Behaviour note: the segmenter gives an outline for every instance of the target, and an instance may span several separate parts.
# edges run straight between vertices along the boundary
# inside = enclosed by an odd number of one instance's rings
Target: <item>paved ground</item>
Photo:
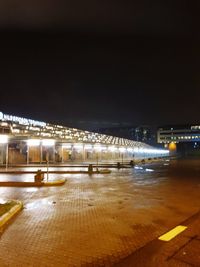
[[[200,181],[197,172],[189,176],[185,170],[183,175],[176,175],[176,171],[168,170],[168,161],[159,165],[140,167],[133,170],[127,169],[113,172],[109,175],[64,175],[60,176],[67,178],[67,182],[63,187],[49,188],[0,188],[0,198],[12,198],[24,201],[25,208],[12,224],[7,227],[1,236],[0,243],[0,266],[111,266],[119,263],[123,264],[127,256],[132,255],[130,261],[132,266],[136,266],[133,255],[138,252],[140,248],[147,246],[160,235],[199,211],[200,203]],[[13,177],[25,180],[33,179],[28,175]],[[10,175],[5,176],[1,175],[0,179],[13,179]],[[155,254],[157,249],[151,253]]]
[[[156,266],[171,267],[183,266],[184,267],[196,266],[200,266],[200,213],[200,211],[183,222],[182,224],[188,227],[184,232],[177,236],[169,242],[165,242],[155,239],[133,253],[114,266],[116,267],[129,267],[133,266],[138,267],[152,267]]]

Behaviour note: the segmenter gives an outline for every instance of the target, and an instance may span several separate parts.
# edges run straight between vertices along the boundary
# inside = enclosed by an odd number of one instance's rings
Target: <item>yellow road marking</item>
[[[165,234],[159,237],[158,239],[164,241],[169,241],[185,230],[188,228],[185,226],[180,225],[176,227],[171,230]]]

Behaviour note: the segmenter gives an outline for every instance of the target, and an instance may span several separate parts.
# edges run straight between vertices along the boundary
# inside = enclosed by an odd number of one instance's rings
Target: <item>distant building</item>
[[[200,125],[175,125],[173,126],[163,126],[158,128],[157,135],[157,142],[160,143],[164,144],[168,144],[172,142],[176,143],[189,142],[200,142]]]
[[[191,125],[179,125],[163,126],[158,128],[157,135],[157,143],[162,144],[171,151],[176,151],[184,155],[190,155],[199,154],[200,152],[200,125],[193,125],[189,124]]]
[[[138,141],[150,144],[154,144],[156,141],[156,131],[153,127],[147,126],[139,126],[135,128],[135,139],[133,140]]]

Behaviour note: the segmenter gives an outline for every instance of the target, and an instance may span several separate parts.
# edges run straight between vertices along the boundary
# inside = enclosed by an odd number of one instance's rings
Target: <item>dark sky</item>
[[[200,122],[200,58],[199,1],[149,1],[107,0],[103,1],[91,0],[56,1],[50,0],[31,0],[11,1],[6,0],[0,2],[0,88],[1,92],[0,101],[0,109],[4,112],[36,119],[76,126],[80,128],[109,126],[113,126],[117,123],[138,125],[139,124],[167,124]]]

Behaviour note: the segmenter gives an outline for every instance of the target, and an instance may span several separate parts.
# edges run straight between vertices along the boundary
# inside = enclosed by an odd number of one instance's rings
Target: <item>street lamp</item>
[[[8,136],[6,135],[0,135],[0,144],[7,144],[8,142]]]

